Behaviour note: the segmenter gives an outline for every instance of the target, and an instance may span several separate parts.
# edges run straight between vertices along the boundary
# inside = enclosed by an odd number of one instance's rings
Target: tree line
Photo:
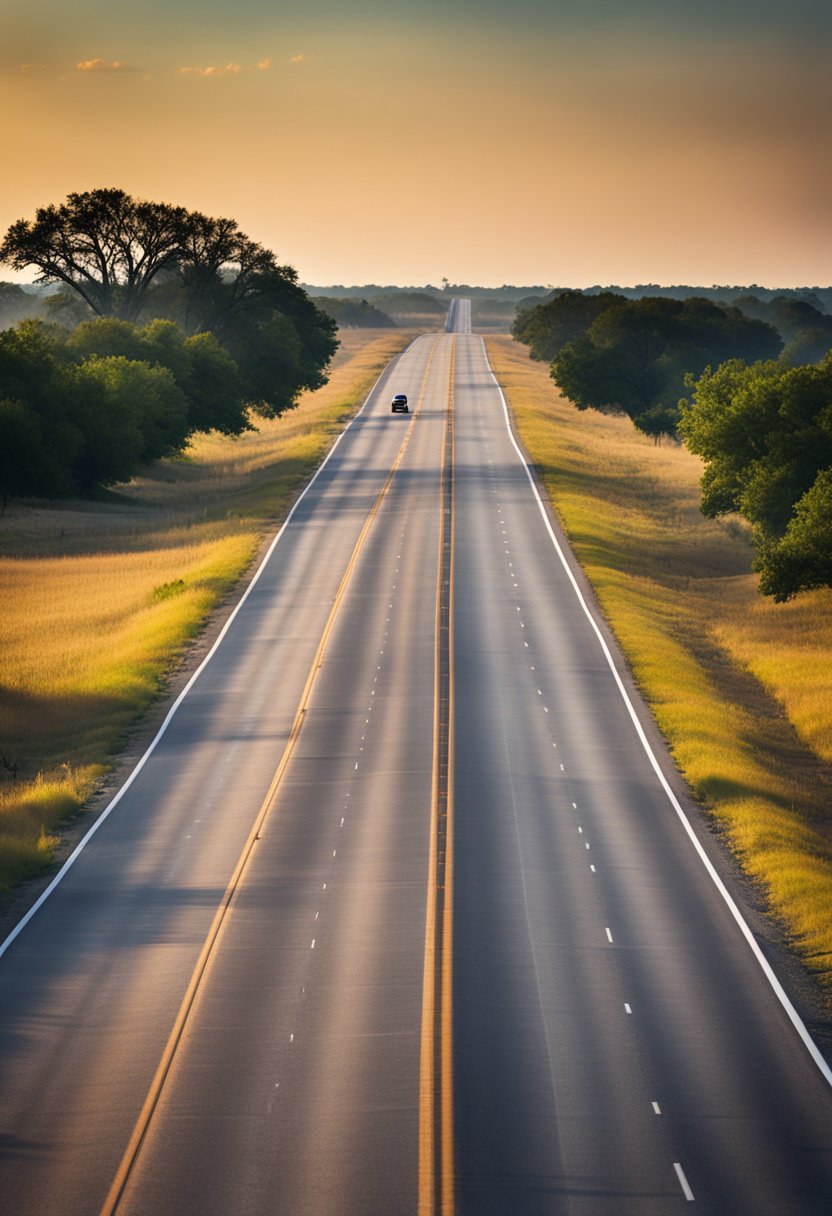
[[[9,228],[0,247],[0,260],[18,270],[34,269],[39,283],[60,285],[50,304],[51,320],[30,319],[0,334],[0,494],[5,502],[12,496],[58,496],[90,492],[132,477],[146,462],[182,451],[194,432],[216,429],[233,436],[250,427],[252,414],[273,418],[295,405],[300,392],[326,383],[325,370],[337,346],[335,321],[318,308],[299,285],[293,267],[278,264],[276,256],[241,233],[236,222],[161,203],[144,202],[114,188],[69,195],[63,204],[38,209],[34,220],[20,220]]]
[[[333,297],[315,296],[316,306],[336,321],[339,327],[354,328],[396,328],[396,323],[391,317],[365,298]]]
[[[802,590],[832,585],[832,319],[805,301],[749,296],[728,306],[692,296],[682,300],[654,297],[628,299],[611,291],[594,294],[568,291],[518,313],[512,334],[529,346],[531,357],[549,362],[551,376],[577,408],[627,414],[645,434],[678,438],[704,459],[702,511],[711,517],[737,511],[751,522],[761,591],[782,602]]]

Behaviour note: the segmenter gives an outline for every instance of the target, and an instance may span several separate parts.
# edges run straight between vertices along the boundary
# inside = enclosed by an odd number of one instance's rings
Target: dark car
[[[405,394],[397,394],[392,397],[391,408],[391,412],[409,412],[408,399]]]

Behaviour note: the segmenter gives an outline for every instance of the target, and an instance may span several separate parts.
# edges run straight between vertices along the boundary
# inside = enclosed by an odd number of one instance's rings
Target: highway
[[[22,1216],[450,1216],[653,1216],[693,1209],[716,1216],[807,1216],[832,1211],[832,1088],[790,1019],[681,818],[694,814],[614,648],[609,661],[555,541],[562,539],[538,504],[465,300],[452,304],[445,333],[421,336],[391,364],[287,522],[239,609],[130,784],[50,894],[0,956],[0,1208]],[[681,802],[676,809],[650,758],[651,746]],[[389,413],[394,392],[408,393],[410,414]]]

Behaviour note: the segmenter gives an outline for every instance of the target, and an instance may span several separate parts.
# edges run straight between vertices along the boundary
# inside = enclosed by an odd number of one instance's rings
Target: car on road
[[[391,412],[409,412],[408,397],[404,394],[400,393],[393,396],[391,404]]]

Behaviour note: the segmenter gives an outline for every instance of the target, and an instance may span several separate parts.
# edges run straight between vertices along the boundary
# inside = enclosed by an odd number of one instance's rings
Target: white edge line
[[[572,586],[582,609],[594,631],[641,743],[667,797],[682,823],[694,848],[740,929],[776,996],[826,1082],[832,1087],[832,1070],[805,1025],[757,943],[751,930],[724,884],[696,835],[681,805],[672,790],[652,749],[616,667],[611,652],[585,599],[554,532],[532,473],[513,432],[506,398],[489,362],[484,340],[480,337],[487,368],[501,399],[507,430],[512,444],[522,464],[553,546]]]
[[[360,408],[335,440],[323,460],[293,504],[246,589],[232,611],[208,653],[173,703],[155,736],[117,792],[79,842],[49,884],[0,945],[0,959],[57,887],[95,834],[118,804],[137,778],[164,735],[181,704],[214,656],[235,619],[248,598],[269,562],[278,543],[304,498],[326,466],[342,440],[354,423],[363,413],[392,364],[392,359],[381,371]],[[397,362],[420,340],[418,336],[394,358]]]

